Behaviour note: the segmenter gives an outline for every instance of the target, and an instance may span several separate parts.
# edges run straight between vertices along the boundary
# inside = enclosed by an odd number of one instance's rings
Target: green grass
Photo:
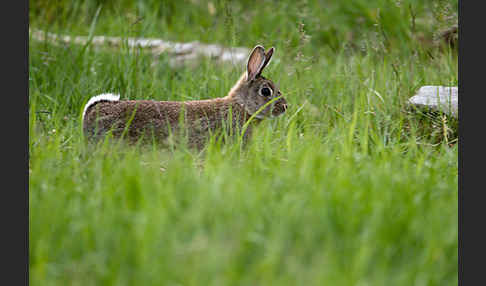
[[[241,66],[221,66],[207,60],[195,67],[171,68],[165,55],[153,66],[154,59],[142,51],[121,47],[114,52],[79,46],[57,46],[31,40],[29,44],[29,272],[32,285],[457,285],[457,206],[458,154],[456,121],[414,112],[406,107],[406,100],[422,85],[457,85],[457,51],[430,46],[416,39],[421,35],[433,37],[436,28],[446,26],[448,4],[457,14],[457,1],[373,1],[318,2],[268,1],[213,2],[217,15],[209,18],[207,1],[117,1],[103,3],[97,20],[93,17],[101,1],[30,1],[30,27],[71,34],[98,35],[157,37],[179,41],[198,41],[252,47],[256,44],[276,47],[275,57],[263,75],[277,81],[290,107],[285,115],[262,123],[245,149],[236,144],[211,144],[202,152],[183,148],[161,148],[157,145],[131,145],[111,139],[90,145],[83,137],[80,120],[83,105],[91,96],[104,92],[120,92],[123,99],[186,100],[224,96],[243,71]],[[140,23],[129,27],[127,18],[144,16]],[[413,32],[409,3],[417,15]]]

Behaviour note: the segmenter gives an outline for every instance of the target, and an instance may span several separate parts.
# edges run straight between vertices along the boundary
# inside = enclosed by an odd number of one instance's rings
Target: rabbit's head
[[[275,49],[272,47],[266,53],[262,46],[257,45],[251,53],[248,60],[246,73],[242,77],[237,85],[237,90],[236,92],[238,101],[243,105],[248,113],[252,115],[258,111],[262,107],[270,101],[274,100],[258,113],[254,116],[260,119],[271,116],[278,116],[285,112],[287,108],[287,102],[283,97],[277,85],[276,85],[270,80],[262,76],[261,74],[263,70],[269,63]]]

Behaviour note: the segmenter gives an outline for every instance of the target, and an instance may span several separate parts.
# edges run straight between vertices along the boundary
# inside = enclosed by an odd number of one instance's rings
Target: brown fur
[[[238,134],[251,116],[263,105],[276,96],[281,96],[280,92],[273,82],[261,76],[261,72],[269,61],[269,57],[262,56],[263,47],[257,46],[250,55],[246,73],[243,74],[235,85],[225,97],[206,100],[200,100],[180,102],[169,101],[135,100],[112,101],[104,100],[97,101],[87,107],[82,128],[89,138],[100,138],[110,132],[116,137],[125,137],[133,142],[143,138],[147,140],[155,139],[162,142],[172,139],[171,135],[178,137],[182,134],[187,135],[188,145],[196,147],[203,147],[210,134],[220,132],[226,129],[229,133]],[[248,126],[244,135],[245,139],[249,137],[253,127],[259,123],[264,117],[277,116],[285,112],[287,105],[285,99],[281,97],[258,114]],[[258,92],[264,87],[270,88],[273,92],[271,97],[263,96]],[[273,49],[266,54],[271,56]],[[248,80],[248,76],[253,79]]]

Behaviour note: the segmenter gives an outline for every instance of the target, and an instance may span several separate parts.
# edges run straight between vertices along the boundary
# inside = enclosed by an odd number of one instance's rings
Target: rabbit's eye
[[[263,87],[265,88],[262,88],[260,92],[262,93],[260,94],[266,97],[270,96],[272,92],[268,87]]]

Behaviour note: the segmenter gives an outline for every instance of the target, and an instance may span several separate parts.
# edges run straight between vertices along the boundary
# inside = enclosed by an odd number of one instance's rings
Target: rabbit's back
[[[135,138],[145,134],[149,131],[157,136],[166,136],[170,133],[168,127],[177,123],[178,115],[182,106],[180,102],[159,102],[148,100],[127,100],[125,101],[102,101],[95,104],[88,109],[84,118],[83,126],[85,132],[89,137],[98,138],[111,131],[114,137],[119,137],[125,133],[128,138]]]
[[[110,132],[116,137],[125,136],[130,139],[137,140],[142,137],[148,139],[165,139],[172,134],[180,134],[181,130],[187,135],[190,145],[201,145],[211,132],[221,128],[223,122],[228,121],[231,114],[232,128],[239,129],[248,116],[245,111],[238,106],[222,98],[217,99],[190,101],[185,102],[142,100],[101,101],[89,107],[86,112],[83,123],[84,132],[91,138],[99,138]]]

